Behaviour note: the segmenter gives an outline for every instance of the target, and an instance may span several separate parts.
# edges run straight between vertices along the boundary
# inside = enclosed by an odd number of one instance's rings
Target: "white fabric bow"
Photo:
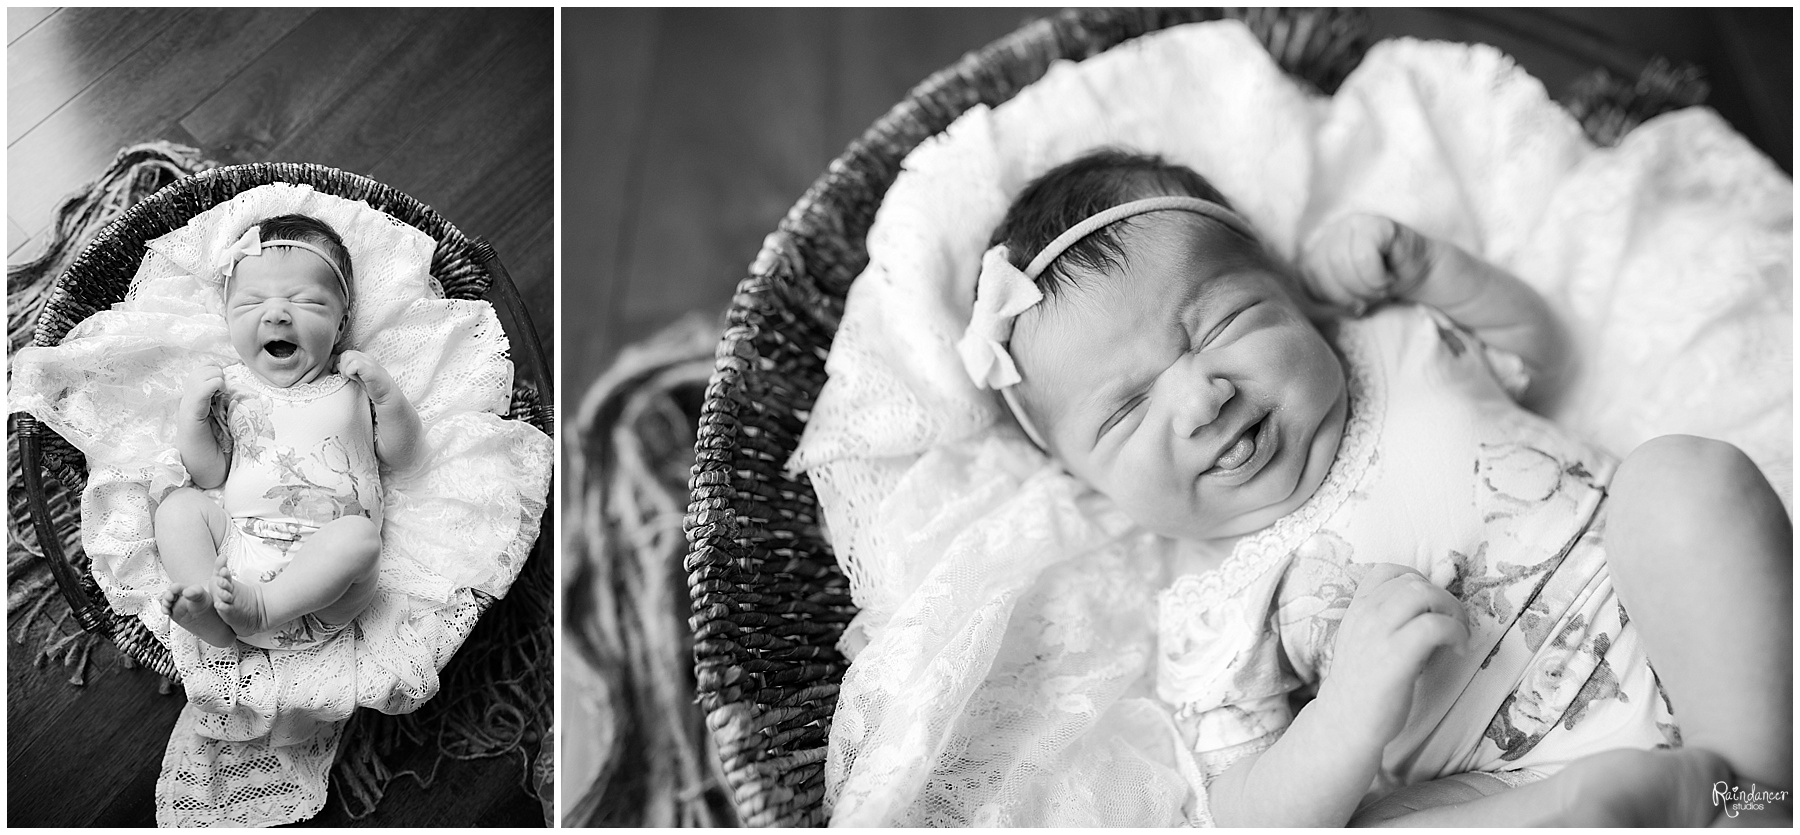
[[[234,271],[236,264],[245,257],[261,255],[260,227],[253,225],[246,230],[241,237],[222,251],[217,269],[221,281],[228,281]]]
[[[1020,383],[1021,378],[1007,347],[1016,317],[1039,302],[1044,297],[1032,280],[1008,261],[1006,246],[997,244],[984,254],[977,286],[977,295],[970,322],[957,347],[967,373],[978,387],[1000,389]]]

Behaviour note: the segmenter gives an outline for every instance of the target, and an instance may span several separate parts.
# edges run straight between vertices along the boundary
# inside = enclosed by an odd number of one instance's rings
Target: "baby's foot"
[[[224,647],[231,646],[236,640],[236,635],[216,614],[206,588],[202,585],[181,586],[172,582],[161,596],[162,608],[169,618],[192,634],[213,645]]]
[[[254,635],[268,630],[272,624],[267,623],[263,598],[263,589],[260,583],[239,579],[227,566],[220,564],[215,575],[212,593],[212,604],[219,617],[239,636]]]
[[[1721,815],[1721,807],[1713,801],[1714,784],[1730,780],[1730,769],[1722,757],[1708,751],[1692,747],[1649,751],[1630,749],[1611,751],[1587,757],[1570,765],[1566,771],[1565,815],[1558,825],[1605,827],[1705,827]]]

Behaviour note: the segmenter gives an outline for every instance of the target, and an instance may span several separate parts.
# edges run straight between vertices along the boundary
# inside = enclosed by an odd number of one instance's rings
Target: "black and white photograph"
[[[1791,8],[1572,9],[563,9],[561,13],[562,467],[560,802],[561,826],[1792,826],[1793,187]]]
[[[548,8],[7,8],[8,624],[7,826],[545,826],[554,823],[554,517],[555,10]]]
[[[1793,11],[1790,7],[1466,8],[567,7],[7,7],[7,827],[1345,827],[1793,827]]]

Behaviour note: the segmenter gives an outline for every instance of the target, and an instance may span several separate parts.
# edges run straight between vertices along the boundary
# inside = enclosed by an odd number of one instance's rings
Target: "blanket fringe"
[[[103,173],[63,199],[55,210],[53,223],[36,257],[7,267],[8,349],[10,354],[33,342],[38,315],[63,269],[105,226],[141,200],[182,177],[216,166],[195,149],[163,141],[126,147],[118,153]],[[7,438],[9,498],[7,536],[8,580],[7,614],[13,644],[33,647],[36,667],[57,661],[70,671],[70,684],[83,686],[95,649],[106,644],[103,638],[68,623],[70,617],[38,544],[24,493],[17,432],[9,419]],[[63,534],[62,549],[77,569],[85,572],[87,561],[80,547],[77,503],[53,477],[44,482],[54,529]],[[110,653],[130,665],[125,653]]]
[[[627,348],[585,394],[574,428],[580,447],[569,468],[578,500],[567,508],[576,518],[567,539],[572,575],[565,589],[565,642],[605,685],[599,699],[609,731],[597,739],[570,739],[564,745],[598,747],[600,771],[563,816],[567,826],[735,826],[737,820],[696,699],[682,528],[699,404],[711,373],[719,326],[711,317],[690,315],[644,342]]]

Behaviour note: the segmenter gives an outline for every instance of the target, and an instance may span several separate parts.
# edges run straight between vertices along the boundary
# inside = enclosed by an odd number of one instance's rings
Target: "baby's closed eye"
[[[1138,395],[1128,400],[1105,421],[1097,434],[1104,436],[1138,411],[1143,404],[1147,402],[1147,395]]]
[[[1218,321],[1201,341],[1199,347],[1204,347],[1211,344],[1223,334],[1239,316],[1242,310],[1235,310]]]

